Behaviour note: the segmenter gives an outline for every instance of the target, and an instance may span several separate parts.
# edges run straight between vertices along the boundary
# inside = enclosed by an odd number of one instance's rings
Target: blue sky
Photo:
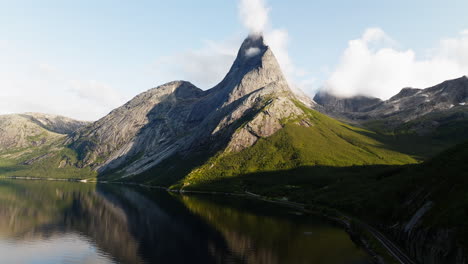
[[[205,89],[215,84],[229,67],[234,53],[249,30],[239,13],[240,1],[189,0],[159,1],[47,1],[0,1],[0,113],[37,111],[68,115],[77,118],[91,120],[96,119],[140,92],[174,79],[186,79]],[[268,20],[263,30],[276,44],[277,50],[273,49],[290,77],[290,82],[300,87],[311,95],[320,87],[330,87],[330,91],[347,95],[360,93],[384,97],[406,86],[426,85],[446,78],[457,77],[468,68],[468,34],[462,32],[468,28],[466,16],[468,1],[362,1],[315,1],[249,0],[245,8],[255,1],[266,12]],[[447,70],[436,76],[431,72],[441,72],[442,68]],[[256,17],[259,13],[253,12],[247,16]],[[406,70],[398,73],[396,68]],[[357,40],[352,46],[350,40]]]

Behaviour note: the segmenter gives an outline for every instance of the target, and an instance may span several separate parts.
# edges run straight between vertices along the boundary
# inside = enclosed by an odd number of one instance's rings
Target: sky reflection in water
[[[179,196],[160,191],[113,185],[99,185],[75,183],[8,180],[0,180],[0,263],[22,264],[89,263],[103,264],[112,263],[309,263],[346,264],[369,263],[369,257],[352,242],[346,232],[319,219],[305,216],[292,209],[253,200],[218,196]]]

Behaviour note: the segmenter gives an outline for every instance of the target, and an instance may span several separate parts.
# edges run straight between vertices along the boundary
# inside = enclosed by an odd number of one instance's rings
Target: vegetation
[[[364,252],[357,249],[346,233],[339,229],[326,224],[320,218],[304,216],[300,211],[293,212],[287,208],[283,209],[275,204],[271,204],[252,199],[235,199],[219,196],[215,199],[205,196],[189,195],[191,196],[178,196],[190,211],[201,217],[222,234],[228,243],[231,252],[236,252],[243,261],[250,263],[302,263],[305,259],[312,263],[321,263],[325,261],[329,263],[344,263],[351,258],[364,259]],[[329,248],[333,248],[342,254],[337,254]],[[313,235],[303,235],[310,233],[313,229]],[[250,248],[252,245],[256,249]]]
[[[468,197],[466,193],[468,186],[467,172],[468,168],[468,141],[450,149],[423,163],[410,165],[383,165],[342,167],[320,166],[305,166],[288,170],[258,172],[236,177],[221,177],[215,180],[202,182],[185,187],[185,189],[219,191],[243,192],[248,191],[274,198],[305,203],[311,208],[334,208],[343,213],[355,216],[374,225],[390,225],[403,220],[408,221],[414,215],[416,211],[429,201],[433,203],[432,209],[423,217],[423,226],[428,229],[437,230],[449,229],[455,230],[456,238],[455,243],[468,250],[468,243],[465,238],[468,234],[468,223],[464,220],[468,219]]]
[[[345,124],[312,110],[305,108],[298,104],[307,115],[298,119],[308,119],[312,125],[308,127],[299,125],[297,120],[289,120],[284,124],[284,128],[268,138],[262,138],[253,146],[237,153],[221,152],[210,159],[202,166],[192,171],[182,182],[184,188],[215,181],[220,178],[233,177],[255,173],[280,172],[306,166],[347,167],[353,166],[382,165],[386,164],[399,165],[419,162],[414,158],[391,149],[393,148],[369,136],[373,132]]]
[[[416,158],[426,160],[449,148],[466,140],[468,131],[468,108],[463,106],[458,106],[446,111],[430,113],[411,121],[395,126],[395,120],[380,120],[368,122],[363,126],[377,133],[367,134],[380,142],[381,141],[399,151],[411,155]]]
[[[58,140],[46,145],[36,147],[32,147],[28,149],[22,149],[12,150],[8,152],[3,152],[0,158],[0,177],[19,177],[42,178],[75,179],[88,179],[97,177],[97,173],[88,168],[79,168],[74,165],[78,162],[77,153],[73,150],[62,145],[60,140]]]

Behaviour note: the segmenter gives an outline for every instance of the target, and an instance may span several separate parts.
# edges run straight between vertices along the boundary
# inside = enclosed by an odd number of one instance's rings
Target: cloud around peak
[[[270,16],[271,7],[267,5],[266,0],[239,0],[238,10],[240,19],[242,23],[249,32],[249,34],[256,35],[263,35],[266,44],[271,47],[285,76],[288,81],[291,88],[296,92],[302,94],[302,91],[310,92],[315,79],[309,76],[308,71],[297,67],[293,62],[289,54],[288,46],[290,39],[287,29],[275,28],[271,25]]]
[[[221,80],[228,71],[234,60],[238,50],[244,36],[237,34],[227,39],[219,41],[205,41],[200,48],[183,51],[163,57],[158,58],[153,65],[153,69],[157,76],[164,76],[163,82],[167,82],[175,79],[181,79],[188,80],[204,89],[211,88]],[[301,89],[306,91],[313,87],[314,79],[310,77],[307,71],[296,66],[289,55],[288,46],[290,40],[288,31],[284,29],[272,27],[269,14],[271,9],[265,0],[239,0],[238,5],[238,12],[241,22],[249,32],[250,37],[255,36],[262,35],[265,42],[272,50],[280,66],[292,89],[296,91]],[[259,51],[254,48],[246,51],[246,56],[255,56]]]
[[[239,0],[239,15],[244,26],[249,30],[251,34],[262,34],[265,30],[269,22],[269,14],[270,8],[266,4],[265,0]]]

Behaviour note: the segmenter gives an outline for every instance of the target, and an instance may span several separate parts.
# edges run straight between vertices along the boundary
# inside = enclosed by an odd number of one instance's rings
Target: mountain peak
[[[268,137],[282,128],[282,120],[303,115],[303,111],[293,103],[294,96],[271,49],[266,45],[261,35],[250,35],[243,41],[236,58],[228,73],[220,83],[211,89],[203,91],[188,82],[180,81],[171,82],[145,92],[137,96],[123,106],[113,110],[110,114],[69,138],[68,144],[83,154],[81,160],[83,166],[89,166],[101,172],[112,170],[124,166],[122,172],[127,176],[141,173],[159,164],[167,158],[176,154],[182,157],[200,152],[238,151],[253,145],[260,137]]]
[[[261,35],[249,35],[243,42],[239,51],[238,57],[239,56],[248,59],[256,56],[257,55],[263,55],[268,48],[269,48],[264,42],[263,36]]]
[[[253,68],[261,66],[262,64],[263,57],[273,55],[269,47],[264,42],[263,36],[259,35],[249,35],[242,43],[232,67],[230,72],[237,69],[241,69],[245,72],[250,70]]]
[[[239,50],[236,58],[230,70],[222,81],[218,85],[213,88],[211,92],[215,93],[218,91],[222,91],[219,95],[219,101],[223,105],[228,104],[253,92],[273,85],[277,87],[276,91],[280,92],[287,91],[291,92],[278,63],[271,49],[265,43],[262,35],[249,35],[243,42]]]

